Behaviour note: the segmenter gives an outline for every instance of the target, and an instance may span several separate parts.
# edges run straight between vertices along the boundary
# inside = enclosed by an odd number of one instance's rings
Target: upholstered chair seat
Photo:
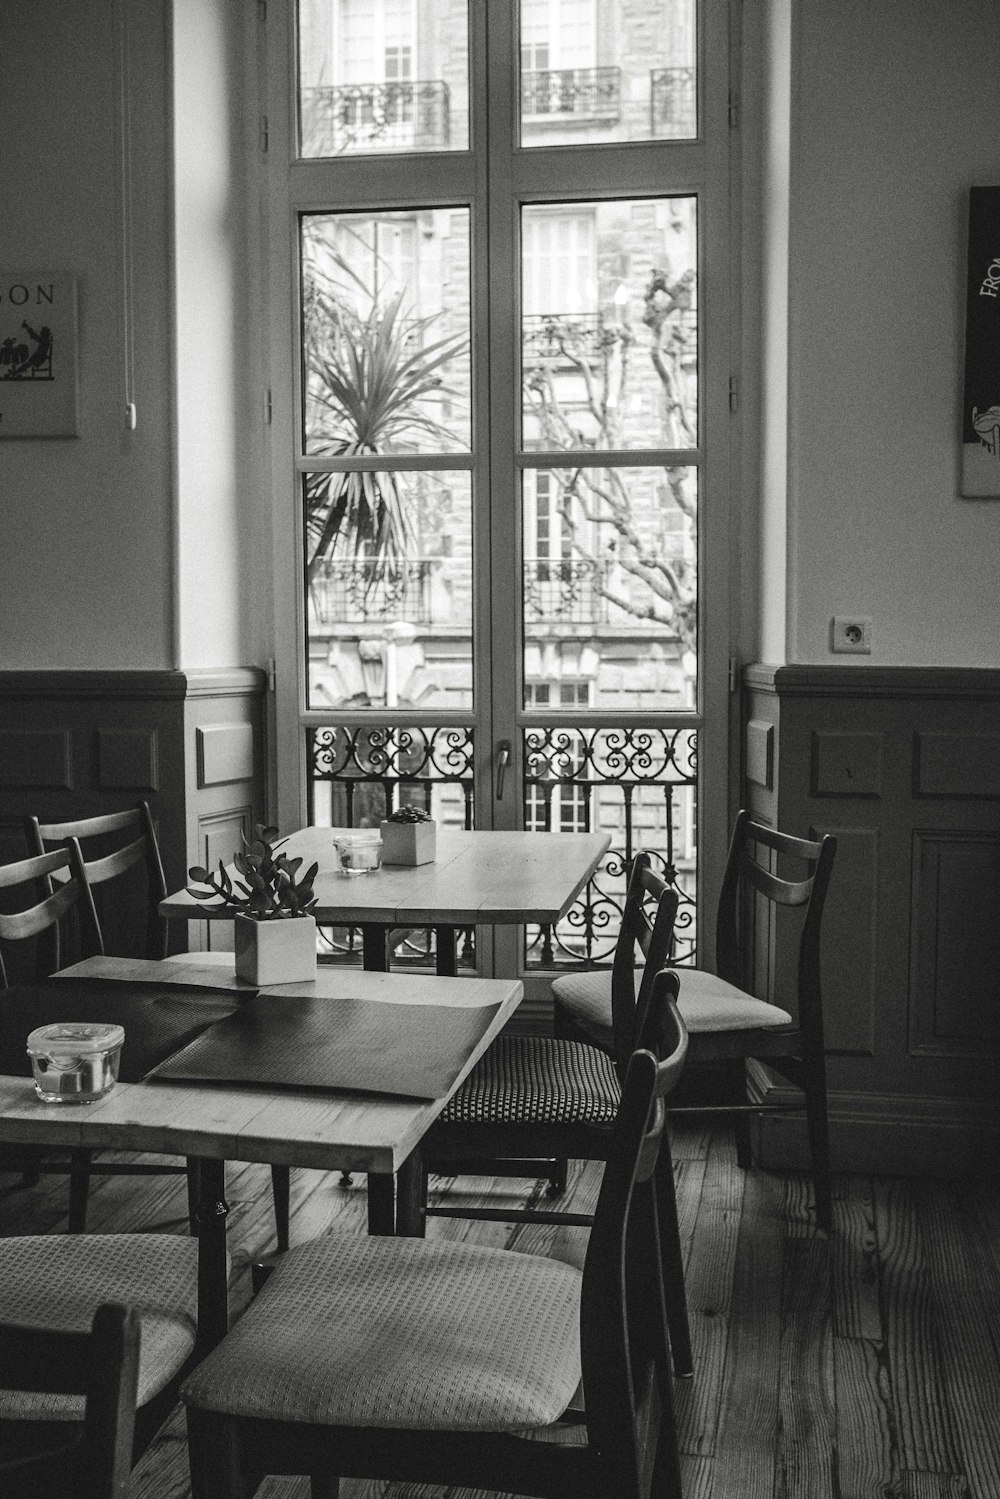
[[[440,1124],[529,1125],[576,1123],[611,1128],[620,1102],[620,1083],[611,1057],[594,1046],[537,1035],[503,1034],[494,1042],[443,1111]]]
[[[197,1240],[168,1234],[57,1235],[11,1237],[0,1241],[0,1322],[61,1331],[88,1332],[98,1305],[113,1301],[138,1311],[141,1333],[137,1403],[140,1408],[150,1402],[176,1376],[194,1353],[197,1323]],[[0,1421],[38,1420],[79,1421],[83,1417],[84,1396],[0,1391]]]
[[[281,1261],[243,1318],[182,1385],[181,1400],[201,1409],[231,1416],[330,1426],[461,1431],[523,1431],[553,1423],[567,1409],[580,1381],[579,1309],[582,1275],[576,1268],[547,1258],[455,1243],[331,1234],[290,1251]]]
[[[704,970],[682,967],[676,970],[681,981],[678,1006],[690,1034],[744,1030],[775,1029],[792,1024],[792,1016],[782,1008],[758,999],[724,980]],[[611,975],[607,969],[562,975],[552,983],[554,996],[565,1014],[596,1044],[613,1051]],[[642,969],[636,969],[636,984],[641,983]]]

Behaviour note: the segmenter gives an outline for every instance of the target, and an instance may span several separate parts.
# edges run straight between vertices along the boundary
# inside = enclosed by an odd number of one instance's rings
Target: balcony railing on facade
[[[441,80],[400,80],[383,82],[333,85],[302,89],[302,132],[307,155],[335,155],[354,148],[367,146],[380,150],[402,149],[425,150],[446,148],[450,141],[450,94],[448,84]]]
[[[528,314],[522,318],[522,361],[525,371],[530,371],[532,365],[545,364],[567,370],[578,369],[581,364],[597,367],[623,339],[630,342],[635,334],[619,317],[608,317],[603,313],[586,314],[566,313],[562,314]],[[673,338],[678,341],[683,362],[693,367],[697,360],[697,308],[673,308],[669,319]]]
[[[393,569],[374,562],[334,560],[326,561],[309,582],[310,602],[319,625],[362,623],[373,621],[389,623],[405,620],[417,625],[430,625],[433,619],[431,591],[432,578],[442,559],[410,559]]]
[[[598,67],[554,70],[526,70],[521,73],[521,103],[523,116],[551,116],[618,120],[621,113],[621,70],[616,67]]]
[[[607,622],[607,604],[604,592],[608,569],[606,562],[594,559],[558,559],[525,559],[523,566],[524,612],[526,624],[542,621],[594,625]]]
[[[695,67],[671,67],[651,70],[650,81],[651,119],[652,134],[657,138],[688,139],[697,133],[697,76]]]

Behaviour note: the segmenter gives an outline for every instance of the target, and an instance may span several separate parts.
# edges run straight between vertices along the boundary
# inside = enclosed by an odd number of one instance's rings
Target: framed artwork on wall
[[[974,187],[970,190],[965,368],[962,420],[962,450],[960,495],[971,498],[1000,497],[1000,187]]]
[[[0,271],[0,438],[72,437],[78,435],[78,341],[76,283],[72,276],[61,273]]]

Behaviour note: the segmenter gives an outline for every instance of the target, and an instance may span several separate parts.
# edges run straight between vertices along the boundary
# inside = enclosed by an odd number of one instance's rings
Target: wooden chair
[[[820,976],[820,942],[822,915],[836,849],[835,837],[812,840],[797,838],[753,822],[744,809],[736,819],[719,899],[716,932],[716,975],[700,969],[679,968],[681,983],[679,1006],[689,1032],[689,1067],[707,1063],[723,1071],[725,1100],[710,1104],[676,1102],[671,1112],[714,1113],[735,1118],[738,1162],[744,1169],[751,1164],[750,1117],[763,1112],[806,1110],[818,1226],[831,1231],[832,1215],[823,1015]],[[754,902],[765,901],[773,921],[780,909],[797,908],[802,912],[797,955],[796,1018],[783,1008],[755,998],[746,988],[748,967],[753,955]],[[616,1045],[610,995],[571,976],[555,980],[556,1034],[586,1039],[613,1052]],[[767,1104],[747,1101],[746,1060],[757,1058],[802,1089],[803,1099]],[[781,878],[768,867],[774,856],[806,866],[803,878]]]
[[[179,1383],[196,1362],[198,1245],[186,1236],[162,1234],[119,1234],[72,1237],[54,1234],[0,1239],[0,1495],[35,1493],[19,1468],[16,1483],[1,1464],[69,1443],[76,1456],[66,1454],[68,1486],[45,1492],[78,1495],[126,1494],[127,1490],[85,1486],[86,1467],[95,1456],[92,1444],[97,1438],[111,1471],[125,1475],[151,1441],[176,1402]],[[88,1355],[89,1331],[95,1321],[106,1329]],[[114,1367],[124,1347],[127,1378],[123,1382]],[[64,1460],[56,1453],[50,1460],[53,1482]],[[110,1319],[105,1303],[119,1303]],[[74,1487],[73,1461],[81,1463]]]
[[[79,846],[72,844],[66,848],[0,866],[0,892],[15,892],[32,903],[20,909],[0,911],[0,988],[9,987],[8,971],[4,961],[4,946],[31,941],[35,944],[30,976],[36,979],[47,977],[61,965],[63,949],[61,925],[70,912],[77,911],[79,919],[78,951],[81,958],[103,954],[103,941]],[[52,876],[58,877],[59,883],[54,886]]]
[[[424,1140],[424,1155],[430,1169],[447,1174],[551,1175],[551,1156],[558,1162],[564,1187],[566,1158],[603,1160],[620,1098],[620,1084],[636,1039],[636,1017],[645,1005],[653,978],[668,960],[678,897],[650,868],[648,855],[640,852],[632,865],[610,979],[613,1013],[615,1067],[584,1038],[565,1039],[505,1032],[497,1039],[453,1097]],[[565,1221],[565,1215],[526,1209],[471,1209],[444,1207],[427,1211],[440,1215],[548,1222]],[[636,953],[645,959],[636,993]],[[608,982],[607,970],[601,971],[599,982]]]
[[[313,1496],[337,1496],[341,1475],[566,1499],[680,1499],[681,1491],[666,1333],[655,1182],[665,1138],[665,1101],[683,1066],[686,1036],[666,981],[654,986],[645,1038],[660,1024],[662,1059],[642,1048],[630,1059],[583,1271],[551,1259],[457,1242],[328,1234],[285,1255],[243,1317],[185,1383],[193,1499],[248,1499],[265,1474],[311,1475]]]
[[[26,1499],[127,1499],[130,1479],[139,1351],[139,1321],[134,1311],[110,1303],[97,1308],[90,1333],[58,1333],[0,1324],[0,1382],[23,1391],[77,1393],[85,1397],[85,1414],[81,1434],[58,1439],[30,1456],[0,1460],[0,1491]]]
[[[116,940],[106,941],[100,950],[118,956],[142,956],[153,961],[167,958],[170,925],[159,916],[158,906],[168,893],[160,852],[149,805],[144,801],[130,810],[70,821],[43,823],[36,817],[25,818],[24,831],[28,847],[40,855],[53,843],[65,846],[75,842],[83,855],[87,882],[99,908],[102,932],[113,931]],[[148,1175],[187,1174],[189,1215],[194,1232],[194,1219],[200,1195],[197,1164],[191,1161],[181,1165],[145,1163],[141,1166],[95,1164],[91,1153],[75,1152],[71,1183],[69,1231],[82,1232],[85,1228],[90,1173]],[[288,1248],[290,1215],[290,1168],[274,1167],[271,1172],[278,1250]],[[119,920],[116,906],[126,906],[127,884],[117,883],[142,872],[145,897],[141,908],[142,936],[139,944],[132,943],[127,921]]]
[[[88,881],[95,898],[107,950],[118,956],[141,956],[151,960],[166,958],[169,938],[168,924],[158,915],[158,906],[168,893],[156,835],[148,804],[143,801],[130,810],[70,821],[42,823],[37,817],[26,817],[23,829],[30,852],[40,855],[52,846],[64,846],[70,838],[79,841],[84,857]],[[104,887],[128,876],[128,886],[134,886],[141,872],[144,898],[138,913],[143,923],[142,940],[129,952],[121,949],[131,936],[115,918],[125,903],[125,887],[117,886],[114,900],[106,898]],[[108,935],[117,925],[116,940]]]

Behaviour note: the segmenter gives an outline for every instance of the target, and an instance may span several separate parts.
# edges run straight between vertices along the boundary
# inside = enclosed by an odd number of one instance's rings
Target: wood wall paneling
[[[910,989],[910,1050],[915,1056],[962,1055],[979,1057],[985,1049],[1000,1055],[1000,834],[919,830],[914,835],[914,863],[911,980]]]
[[[254,773],[254,727],[249,721],[240,723],[201,725],[196,730],[198,762],[198,780],[200,788],[244,780],[252,781]]]
[[[811,757],[812,794],[823,797],[879,797],[882,792],[882,734],[827,732],[812,733]]]
[[[72,736],[67,729],[36,729],[24,728],[0,732],[0,789],[73,789]]]
[[[744,767],[751,767],[750,723],[774,724],[774,790],[766,790],[746,773],[744,803],[787,832],[832,831],[839,839],[822,939],[830,1101],[837,1164],[843,1169],[959,1173],[977,1169],[989,1139],[1000,1156],[996,1061],[1000,1042],[1000,670],[969,669],[751,665],[744,673]],[[772,989],[778,1002],[794,988],[794,945],[791,925],[779,919],[776,931],[758,933],[757,960],[773,945]],[[805,1123],[793,1115],[761,1133],[764,1160],[774,1166],[805,1160]]]
[[[139,793],[156,792],[159,788],[159,764],[158,737],[156,729],[144,729],[127,731],[102,729],[97,732],[98,756],[98,784],[102,790],[129,790]]]
[[[767,790],[773,788],[774,752],[774,724],[751,718],[747,725],[746,734],[746,772],[747,780]]]
[[[1000,733],[961,733],[953,731],[938,732],[919,730],[914,737],[914,769],[915,795],[926,798],[1000,798]]]

